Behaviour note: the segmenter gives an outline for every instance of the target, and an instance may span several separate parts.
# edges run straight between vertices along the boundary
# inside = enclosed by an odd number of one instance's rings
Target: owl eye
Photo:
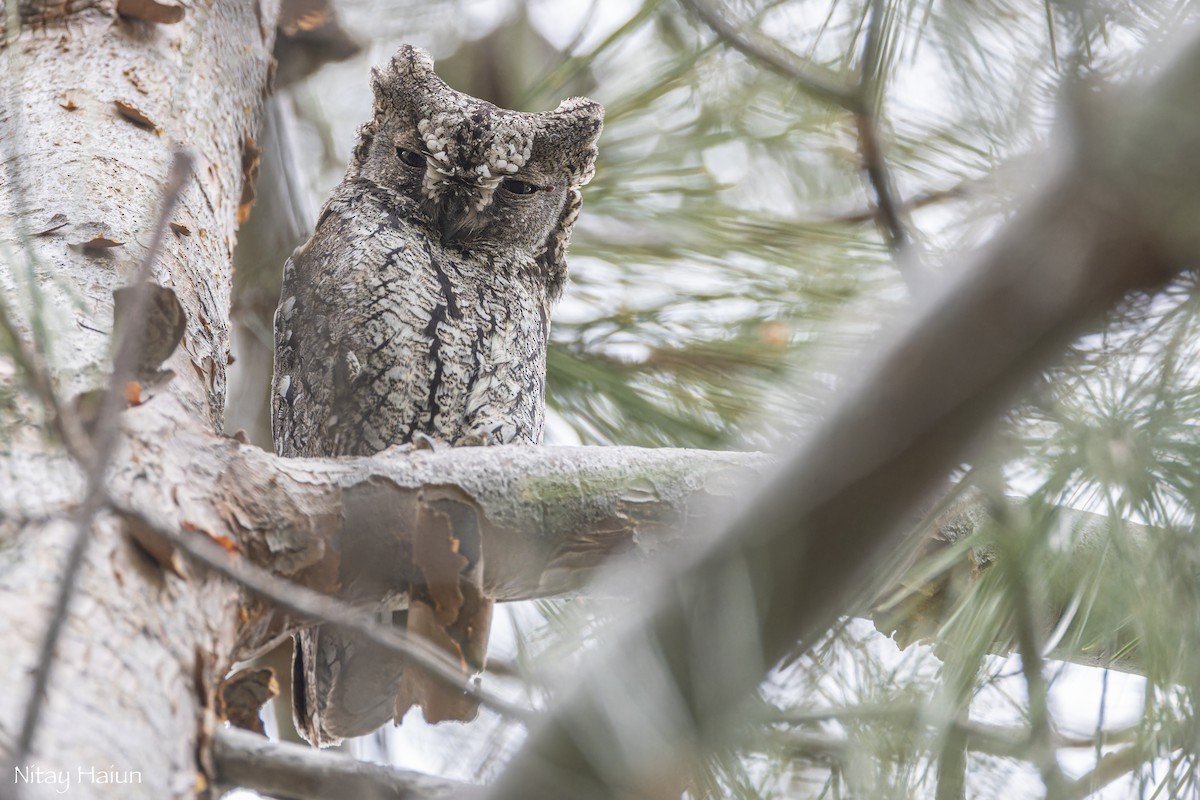
[[[531,194],[538,191],[539,187],[530,183],[511,178],[507,178],[500,183],[500,187],[506,191],[514,194],[523,195]]]
[[[403,163],[411,167],[424,167],[426,164],[426,160],[421,154],[401,147],[397,147],[397,155]]]

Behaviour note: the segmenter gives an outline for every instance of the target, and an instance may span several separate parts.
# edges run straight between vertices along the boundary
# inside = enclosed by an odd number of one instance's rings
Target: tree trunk
[[[0,290],[21,335],[39,343],[60,398],[76,398],[106,386],[115,290],[129,281],[149,246],[173,148],[187,148],[196,159],[153,273],[157,283],[173,289],[188,317],[183,343],[168,363],[177,376],[142,409],[165,425],[210,432],[219,426],[224,400],[231,276],[230,257],[268,77],[277,3],[246,0],[190,3],[47,2],[10,3],[0,73],[5,77],[0,117],[4,170],[0,178],[0,234],[5,239]],[[58,648],[31,755],[3,778],[2,791],[49,797],[67,780],[80,797],[190,797],[205,786],[206,743],[215,724],[213,690],[227,668],[238,632],[239,593],[232,584],[199,573],[182,578],[161,569],[130,541],[121,518],[105,510],[90,520],[90,543]],[[85,485],[85,476],[50,438],[52,420],[37,402],[22,399],[3,428],[10,437],[0,448],[0,616],[6,649],[0,672],[0,740],[11,755],[17,737]],[[128,466],[138,442],[121,444],[115,463]]]

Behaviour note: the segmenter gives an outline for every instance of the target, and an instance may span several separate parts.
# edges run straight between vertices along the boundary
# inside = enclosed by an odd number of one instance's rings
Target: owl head
[[[373,70],[372,79],[375,100],[373,118],[361,130],[350,172],[413,202],[404,204],[413,211],[410,222],[428,226],[430,236],[450,247],[532,257],[551,284],[560,287],[566,273],[565,249],[581,205],[579,188],[592,178],[604,108],[585,98],[570,98],[548,113],[513,112],[453,90],[435,74],[432,60],[424,51],[405,44],[386,66]]]

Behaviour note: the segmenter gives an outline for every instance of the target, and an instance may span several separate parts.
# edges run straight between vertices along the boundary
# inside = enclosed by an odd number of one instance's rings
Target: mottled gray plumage
[[[363,128],[348,171],[321,213],[313,235],[288,261],[275,326],[273,425],[276,452],[286,456],[369,455],[420,436],[455,445],[541,442],[544,419],[545,360],[550,312],[566,281],[565,250],[581,204],[579,188],[591,178],[604,110],[589,99],[570,99],[551,112],[534,114],[507,111],[452,90],[434,74],[432,62],[421,50],[406,46],[371,77],[375,98],[373,117]],[[298,645],[297,718],[314,744],[368,732],[391,718],[399,666],[391,659],[380,665],[377,653],[326,629],[302,633]]]

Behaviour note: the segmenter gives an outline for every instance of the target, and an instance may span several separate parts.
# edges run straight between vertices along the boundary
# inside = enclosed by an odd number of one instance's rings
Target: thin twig
[[[424,638],[376,622],[374,614],[276,576],[238,555],[230,553],[210,538],[202,535],[181,534],[172,527],[149,517],[145,513],[113,501],[113,506],[119,513],[136,520],[156,532],[189,558],[233,581],[249,591],[283,610],[321,624],[329,624],[359,635],[378,647],[402,656],[440,682],[479,700],[482,704],[507,717],[527,723],[533,715],[530,709],[505,700],[464,679],[460,666]]]
[[[749,58],[762,64],[778,74],[792,81],[801,89],[815,98],[856,113],[861,110],[859,94],[837,84],[832,76],[821,75],[814,70],[812,64],[791,51],[778,42],[761,35],[752,36],[734,27],[705,0],[680,0],[681,4],[690,10],[726,44]]]
[[[1034,764],[1039,768],[1048,798],[1061,798],[1067,784],[1056,757],[1055,731],[1048,705],[1048,686],[1044,672],[1044,643],[1039,631],[1032,595],[1033,589],[1021,555],[1030,553],[1031,549],[1015,539],[1019,536],[1028,539],[1028,534],[1022,534],[1011,522],[1012,514],[1006,504],[993,504],[993,516],[1004,524],[1006,535],[998,541],[1008,557],[1000,561],[1008,579],[1004,584],[1012,608],[1021,663],[1029,700],[1030,740]]]
[[[2,298],[0,298],[0,329],[11,341],[13,349],[11,353],[18,366],[25,374],[31,386],[51,417],[50,423],[68,451],[76,460],[85,465],[94,460],[94,450],[81,425],[78,417],[62,404],[40,354],[24,338],[17,329]]]
[[[756,62],[789,79],[808,94],[849,111],[854,115],[863,168],[876,199],[876,209],[872,216],[877,221],[887,243],[896,258],[898,268],[911,288],[916,282],[919,260],[914,257],[911,237],[907,230],[880,141],[876,109],[877,73],[881,55],[884,5],[880,0],[872,2],[859,83],[853,89],[836,85],[831,79],[815,73],[812,64],[773,39],[734,27],[705,0],[679,0],[726,44]]]
[[[913,240],[907,229],[902,205],[898,202],[889,164],[885,158],[879,130],[879,93],[883,40],[884,0],[872,0],[863,52],[860,80],[858,87],[859,110],[854,114],[863,169],[876,198],[876,221],[903,277],[912,288],[916,281],[915,268],[920,264],[914,253]]]
[[[89,533],[93,517],[105,504],[105,476],[117,442],[117,418],[125,405],[125,386],[133,377],[139,347],[136,335],[144,323],[149,296],[149,280],[169,219],[191,168],[191,157],[177,151],[173,158],[152,240],[135,279],[135,291],[129,307],[126,329],[114,358],[114,369],[96,422],[93,458],[85,466],[88,472],[85,498],[75,515],[75,527],[49,622],[40,651],[20,733],[14,753],[14,763],[22,764],[31,752],[59,639],[66,621],[90,538]]]
[[[882,152],[877,121],[873,114],[859,113],[854,116],[858,134],[859,149],[864,171],[875,195],[877,208],[874,216],[891,250],[897,255],[908,248],[911,240],[901,216],[901,204],[896,201],[889,166]]]
[[[968,195],[971,184],[978,183],[979,179],[971,179],[944,189],[927,190],[898,203],[899,209],[905,216],[912,211],[950,200],[961,198]],[[870,208],[842,213],[835,213],[819,217],[812,222],[825,223],[858,224],[877,221],[879,217],[879,208]]]

